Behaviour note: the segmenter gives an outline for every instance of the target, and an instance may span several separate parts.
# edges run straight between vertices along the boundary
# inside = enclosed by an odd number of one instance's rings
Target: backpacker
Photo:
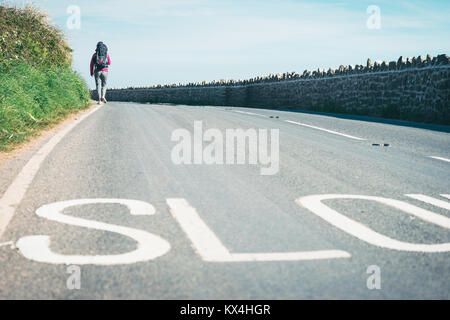
[[[96,70],[100,70],[99,71],[105,68],[108,68],[108,51],[107,46],[103,43],[102,42],[97,44],[96,55],[95,62]]]

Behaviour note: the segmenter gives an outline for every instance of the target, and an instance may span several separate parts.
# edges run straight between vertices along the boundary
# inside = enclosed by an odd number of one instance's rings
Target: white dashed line
[[[294,124],[311,128],[327,132],[333,134],[342,136],[356,140],[365,141],[366,139],[361,138],[346,134],[330,130],[315,126],[302,123],[294,121],[288,120],[283,120],[286,122]],[[255,113],[242,111],[236,110],[234,110],[234,112],[243,114],[259,116],[268,118],[269,116],[264,115]]]
[[[288,120],[283,120],[286,122],[294,124],[301,126],[303,126],[319,130],[333,134],[343,136],[352,139],[356,140],[365,141],[366,139],[361,138],[338,132],[326,129],[319,127],[306,124],[294,121]]]
[[[262,117],[268,117],[265,115],[255,113],[242,111],[236,110],[233,112],[244,114],[250,115],[254,115]]]
[[[87,113],[79,117],[77,121],[73,121],[58,132],[39,150],[32,157],[22,169],[15,179],[0,199],[0,237],[1,237],[14,214],[16,209],[22,200],[30,185],[41,165],[47,156],[66,134],[70,132],[73,128],[86,118],[92,114],[100,108],[99,105]]]
[[[434,159],[443,161],[448,162],[450,163],[450,159],[444,158],[443,157],[429,156],[429,157]]]

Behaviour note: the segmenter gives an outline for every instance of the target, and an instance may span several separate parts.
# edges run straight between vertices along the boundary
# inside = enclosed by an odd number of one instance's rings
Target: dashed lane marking
[[[431,156],[429,157],[434,159],[443,161],[448,162],[450,163],[450,159],[445,158],[441,157]]]
[[[361,138],[346,134],[334,131],[319,127],[302,123],[294,121],[288,120],[284,120],[284,121],[289,123],[307,127],[327,132],[333,134],[343,136],[352,139],[356,140],[365,141],[366,139]],[[234,112],[243,114],[252,115],[269,118],[273,118],[273,115],[272,117],[256,113],[243,111],[238,110],[234,110]]]
[[[333,134],[343,136],[352,139],[361,141],[365,141],[366,139],[361,138],[346,134],[330,130],[319,127],[306,124],[294,121],[288,120],[283,120],[286,122],[297,125],[312,128],[318,130],[319,130]]]
[[[268,117],[268,116],[260,114],[249,112],[242,111],[236,110],[234,110],[234,112],[244,114],[250,115],[254,115],[262,117]]]

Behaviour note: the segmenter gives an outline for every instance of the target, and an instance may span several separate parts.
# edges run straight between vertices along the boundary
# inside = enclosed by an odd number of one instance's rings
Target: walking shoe
[[[106,103],[107,102],[105,98],[102,98],[103,103]]]

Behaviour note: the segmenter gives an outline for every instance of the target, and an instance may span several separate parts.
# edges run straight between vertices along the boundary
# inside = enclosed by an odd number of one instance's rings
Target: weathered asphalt
[[[110,204],[85,205],[67,209],[66,215],[144,230],[159,236],[170,243],[171,249],[167,254],[153,260],[126,265],[81,265],[81,290],[68,290],[66,283],[68,276],[66,265],[36,262],[26,258],[18,250],[5,246],[0,247],[0,299],[119,299],[450,299],[450,252],[438,253],[405,252],[371,245],[333,226],[309,210],[296,204],[295,200],[303,195],[342,194],[375,196],[401,200],[450,218],[450,211],[405,196],[405,194],[421,194],[445,201],[441,194],[450,194],[450,163],[429,156],[450,158],[450,134],[442,131],[391,124],[288,111],[217,107],[150,105],[130,103],[108,103],[77,126],[58,144],[43,163],[0,241],[16,243],[22,236],[47,235],[51,237],[51,250],[60,254],[107,255],[124,253],[136,249],[135,241],[119,234],[64,224],[38,217],[34,212],[43,205],[66,200],[90,198],[113,198],[141,200],[152,204],[157,212],[151,216],[130,216],[122,206]],[[253,165],[174,165],[170,156],[175,143],[170,138],[176,128],[185,128],[192,132],[195,120],[202,120],[205,128],[216,128],[224,132],[229,128],[280,129],[280,171],[274,176],[260,176],[260,167]],[[241,262],[204,262],[180,226],[170,213],[166,202],[167,198],[185,198],[231,253],[262,253],[325,250],[342,250],[351,254],[350,258],[303,261]],[[450,242],[450,231],[387,206],[370,201],[337,199],[323,202],[335,210],[390,238],[412,243],[434,244]],[[12,159],[0,172],[2,193],[27,159]],[[373,264],[381,269],[381,290],[367,289],[367,268]],[[366,139],[356,140],[313,128],[289,123],[285,119]],[[387,143],[389,147],[372,146]]]

